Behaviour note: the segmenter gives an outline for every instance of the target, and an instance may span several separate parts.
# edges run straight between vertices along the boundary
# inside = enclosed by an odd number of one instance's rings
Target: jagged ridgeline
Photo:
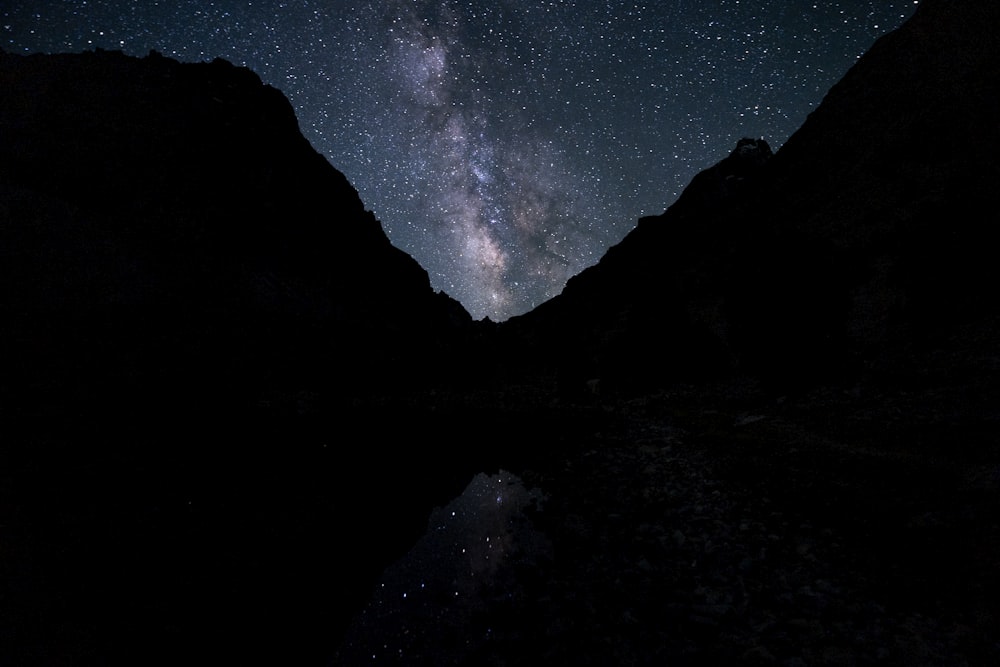
[[[260,387],[262,378],[292,383],[361,382],[387,383],[386,376],[403,377],[447,367],[446,350],[455,348],[456,332],[471,320],[457,302],[431,289],[426,273],[411,257],[393,247],[348,180],[306,142],[287,99],[250,71],[224,62],[182,64],[154,53],[142,59],[100,51],[74,55],[0,56],[4,103],[0,107],[0,217],[0,306],[4,317],[5,397],[15,401],[48,377],[74,401],[105,389],[127,397],[135,386],[170,386],[170,393]]]
[[[791,389],[832,383],[836,396],[859,383],[891,397],[914,386],[946,436],[951,407],[936,404],[940,393],[989,403],[995,395],[1000,324],[992,226],[1000,140],[1000,4],[992,0],[924,0],[910,21],[875,44],[777,153],[763,139],[749,138],[703,173],[663,215],[644,219],[596,265],[570,280],[561,296],[503,324],[474,323],[460,305],[431,288],[425,271],[389,241],[350,183],[302,137],[289,101],[250,71],[222,62],[182,64],[154,53],[140,59],[113,52],[23,56],[0,53],[0,664],[326,664],[352,615],[361,609],[378,574],[422,532],[429,513],[483,469],[554,466],[566,492],[587,495],[567,461],[603,480],[603,465],[626,470],[603,451],[607,432],[632,446],[614,397],[645,392],[651,411],[671,383],[700,384],[705,415],[716,408],[717,379],[763,379],[768,411]],[[658,519],[624,511],[609,534]],[[596,629],[566,625],[565,631],[584,652]],[[639,643],[630,612],[615,617]],[[670,415],[655,414],[652,431],[664,433]],[[575,532],[572,515],[548,518]]]
[[[997,2],[923,2],[907,25],[879,40],[829,93],[804,124],[774,156],[764,140],[743,140],[726,159],[695,177],[678,201],[661,216],[646,218],[596,265],[572,279],[560,296],[503,326],[527,350],[540,350],[537,360],[556,359],[566,386],[579,389],[587,378],[602,378],[602,386],[635,390],[714,375],[745,373],[784,386],[832,380],[853,381],[867,372],[897,372],[947,359],[974,374],[996,344],[998,263],[992,259],[992,185],[1000,175],[994,148],[1000,138],[996,115],[1000,98],[1000,48],[989,28],[1000,16]]]
[[[403,413],[398,396],[424,391],[462,375],[471,318],[457,302],[431,289],[425,270],[392,245],[347,180],[306,142],[287,99],[248,70],[223,62],[182,64],[154,53],[142,59],[100,51],[69,55],[0,55],[0,474],[3,554],[0,578],[0,664],[225,664],[258,660],[265,664],[320,664],[383,566],[419,532],[433,503],[444,500],[472,474],[449,454],[449,441],[418,407]]]

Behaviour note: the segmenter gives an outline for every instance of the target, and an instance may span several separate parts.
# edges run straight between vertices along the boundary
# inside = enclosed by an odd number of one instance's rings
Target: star
[[[142,56],[152,49],[185,62],[223,58],[251,69],[290,98],[306,139],[352,182],[395,244],[427,269],[433,286],[458,299],[474,317],[502,320],[527,311],[559,293],[568,279],[594,263],[633,228],[640,217],[663,212],[697,173],[726,156],[741,136],[764,137],[775,150],[798,128],[827,91],[877,38],[899,26],[917,7],[913,0],[832,0],[828,2],[756,3],[737,0],[651,2],[574,0],[516,1],[492,4],[431,0],[323,4],[305,1],[122,2],[96,0],[49,3],[13,0],[0,12],[0,43],[7,52],[77,52],[100,47]]]

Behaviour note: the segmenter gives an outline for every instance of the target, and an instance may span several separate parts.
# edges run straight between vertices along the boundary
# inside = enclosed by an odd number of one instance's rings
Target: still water
[[[432,512],[426,533],[405,556],[384,572],[367,606],[350,627],[335,664],[342,665],[381,664],[458,664],[483,648],[493,639],[498,609],[516,609],[524,592],[519,578],[537,564],[550,558],[551,545],[530,519],[532,512],[540,510],[544,497],[538,490],[528,490],[519,478],[502,470],[493,474],[478,474],[459,497]]]

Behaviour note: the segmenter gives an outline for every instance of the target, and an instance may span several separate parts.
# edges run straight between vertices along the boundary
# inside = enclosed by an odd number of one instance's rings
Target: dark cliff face
[[[973,346],[989,341],[998,306],[990,286],[998,276],[987,241],[990,230],[980,211],[990,211],[989,190],[1000,174],[992,154],[999,138],[995,119],[1000,96],[1000,47],[990,28],[1000,16],[996,3],[967,0],[959,2],[925,2],[907,24],[879,41],[830,92],[804,125],[773,157],[756,142],[744,139],[729,157],[699,175],[664,215],[646,219],[598,264],[570,281],[563,293],[534,312],[511,321],[505,329],[524,346],[560,351],[561,372],[574,387],[582,376],[610,378],[633,389],[720,374],[747,373],[781,385],[851,379],[867,372],[927,363],[927,355],[950,346],[975,366]]]
[[[440,352],[471,321],[457,303],[431,290],[426,272],[410,257],[393,247],[350,183],[303,139],[289,101],[250,71],[226,63],[182,64],[155,54],[139,60],[112,51],[76,55],[0,56],[0,75],[5,97],[0,109],[0,303],[5,321],[3,343],[21,367],[5,370],[4,392],[15,401],[40,383],[69,386],[69,399],[117,386],[171,384],[173,392],[197,391],[197,385],[246,388],[266,376],[285,375],[295,384],[326,380],[381,383],[397,369],[402,376]]]
[[[905,27],[884,37],[828,94],[820,106],[775,157],[771,189],[783,199],[788,225],[848,255],[854,280],[850,287],[847,320],[849,338],[863,351],[892,358],[895,346],[953,341],[960,346],[979,336],[970,327],[986,334],[996,316],[998,302],[992,287],[997,277],[991,244],[991,190],[1000,173],[994,154],[1000,132],[995,116],[1000,108],[1000,44],[989,28],[1000,18],[998,4],[974,0],[923,2]]]
[[[382,565],[423,526],[429,505],[452,481],[446,438],[417,410],[409,420],[385,407],[396,396],[449,380],[467,342],[472,319],[456,301],[431,289],[425,270],[391,243],[348,181],[303,139],[288,101],[249,71],[226,63],[184,64],[152,54],[142,60],[110,52],[22,57],[0,53],[0,488],[0,524],[6,526],[0,580],[0,662],[7,664],[225,664],[231,662],[321,664]]]

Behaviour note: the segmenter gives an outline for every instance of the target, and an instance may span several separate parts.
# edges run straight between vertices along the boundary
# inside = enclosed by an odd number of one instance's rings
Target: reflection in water
[[[444,508],[432,512],[426,533],[406,556],[385,571],[368,606],[350,627],[338,657],[338,664],[412,664],[427,661],[437,664],[456,664],[490,641],[497,609],[519,606],[517,599],[523,593],[518,580],[519,574],[548,556],[551,548],[544,536],[534,528],[526,511],[538,507],[543,497],[537,490],[527,490],[518,478],[502,470],[492,475],[478,474],[461,495]]]

